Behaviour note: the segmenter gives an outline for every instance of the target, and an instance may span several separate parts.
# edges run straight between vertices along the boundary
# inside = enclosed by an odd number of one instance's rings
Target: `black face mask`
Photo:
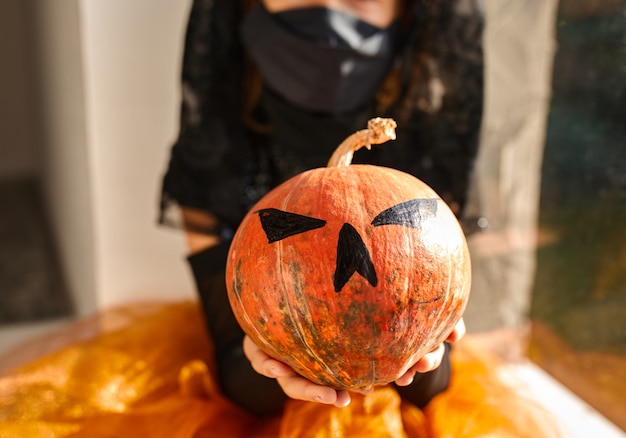
[[[381,29],[364,22],[349,14],[340,11],[319,7],[291,10],[271,15],[259,2],[244,19],[241,30],[243,42],[258,66],[265,85],[292,105],[308,111],[334,114],[354,111],[371,102],[389,70],[394,56],[396,25]]]

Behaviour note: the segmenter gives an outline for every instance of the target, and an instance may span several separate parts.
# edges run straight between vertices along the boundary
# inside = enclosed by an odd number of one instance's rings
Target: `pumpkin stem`
[[[346,138],[337,148],[328,162],[327,167],[346,167],[351,164],[354,152],[363,147],[370,149],[372,144],[380,144],[396,138],[395,129],[397,125],[393,119],[377,117],[369,120],[367,129],[360,130]]]

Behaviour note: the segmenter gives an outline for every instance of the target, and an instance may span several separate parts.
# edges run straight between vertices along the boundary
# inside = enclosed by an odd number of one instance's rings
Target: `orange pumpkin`
[[[432,189],[415,177],[397,170],[378,166],[350,164],[353,150],[395,138],[395,122],[390,119],[372,119],[366,130],[355,133],[340,145],[326,168],[313,169],[293,177],[264,196],[244,219],[235,235],[229,252],[226,275],[230,302],[239,323],[252,340],[269,355],[291,366],[296,372],[317,383],[340,389],[364,389],[396,380],[415,362],[445,339],[461,317],[469,297],[470,281],[470,261],[465,238],[454,214]]]

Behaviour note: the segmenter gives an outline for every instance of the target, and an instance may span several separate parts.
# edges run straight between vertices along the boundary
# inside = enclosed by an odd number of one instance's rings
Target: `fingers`
[[[446,342],[453,343],[457,342],[461,339],[463,338],[466,333],[466,327],[463,318],[461,318],[455,327],[446,340]]]
[[[415,372],[412,367],[411,369],[410,369],[402,376],[395,381],[396,385],[401,386],[407,386],[411,384],[413,382],[415,374]]]
[[[270,378],[275,378],[289,376],[294,374],[293,370],[285,364],[270,357],[264,352],[247,336],[244,336],[243,347],[244,353],[250,362],[255,371],[260,374]]]
[[[350,395],[348,391],[342,390],[338,390],[340,391],[336,391],[337,395],[336,400],[333,404],[337,407],[345,407],[349,405],[351,401]]]
[[[349,394],[345,391],[337,391],[332,388],[316,384],[300,376],[295,375],[277,378],[279,384],[287,396],[293,399],[315,402],[325,404],[331,404],[340,407],[347,406],[351,400]]]
[[[413,381],[416,373],[425,373],[434,370],[440,366],[444,356],[445,348],[444,344],[442,343],[429,352],[411,367],[405,374],[394,382],[399,386],[409,386]]]
[[[444,344],[440,343],[435,349],[428,353],[413,366],[413,369],[415,372],[424,373],[431,371],[439,367],[443,359],[445,348]]]

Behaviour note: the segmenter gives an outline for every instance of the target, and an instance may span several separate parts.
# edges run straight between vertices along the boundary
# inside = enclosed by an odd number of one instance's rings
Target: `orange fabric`
[[[169,304],[134,305],[107,311],[97,317],[77,323],[60,335],[39,341],[40,347],[65,342],[66,346],[4,373],[0,378],[0,438],[25,437],[163,437],[172,438],[195,437],[276,437],[280,438],[371,437],[441,438],[446,437],[552,437],[558,435],[548,414],[498,380],[494,371],[496,364],[486,360],[463,341],[452,352],[453,376],[450,389],[435,398],[423,412],[402,400],[391,387],[381,387],[366,396],[354,394],[352,403],[346,409],[292,400],[287,403],[281,416],[261,420],[247,414],[222,397],[213,378],[214,365],[211,360],[211,344],[205,336],[202,318],[194,302]],[[19,354],[32,355],[33,344],[21,352],[17,351],[0,360],[0,366],[15,362]]]

